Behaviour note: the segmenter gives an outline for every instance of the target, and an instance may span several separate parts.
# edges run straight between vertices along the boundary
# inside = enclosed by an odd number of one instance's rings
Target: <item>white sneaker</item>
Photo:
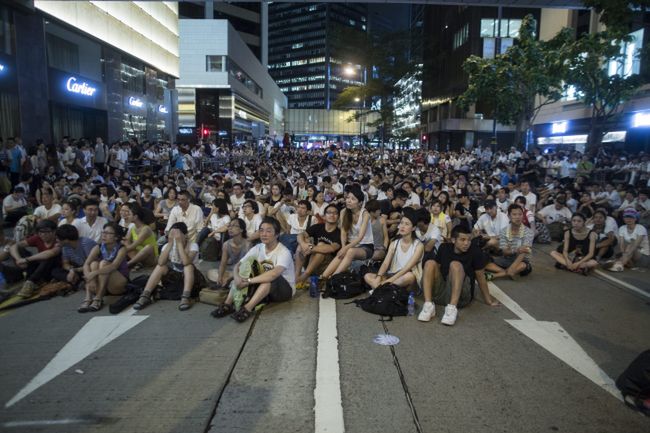
[[[454,325],[457,319],[458,312],[456,306],[451,304],[449,304],[445,307],[445,311],[442,320],[441,318],[441,323],[445,325],[450,326]]]
[[[435,305],[431,302],[425,302],[421,311],[418,316],[418,321],[427,322],[431,320],[435,315]]]

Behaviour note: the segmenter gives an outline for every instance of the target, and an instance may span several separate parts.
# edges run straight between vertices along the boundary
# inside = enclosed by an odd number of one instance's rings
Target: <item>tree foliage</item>
[[[607,28],[609,32],[620,35],[624,35],[628,33],[630,24],[632,21],[635,11],[642,10],[650,8],[650,0],[583,0],[584,5],[593,9],[600,14],[600,20]]]
[[[489,59],[476,56],[469,57],[463,64],[464,71],[469,75],[468,88],[458,101],[462,108],[468,109],[470,105],[480,101],[488,104],[493,107],[493,116],[498,122],[508,125],[516,125],[516,136],[520,145],[523,141],[524,133],[529,129],[542,106],[558,101],[562,96],[563,85],[562,81],[566,67],[562,54],[571,38],[571,32],[565,29],[550,41],[539,41],[536,37],[536,20],[529,14],[522,21],[519,37],[515,44],[504,53]]]

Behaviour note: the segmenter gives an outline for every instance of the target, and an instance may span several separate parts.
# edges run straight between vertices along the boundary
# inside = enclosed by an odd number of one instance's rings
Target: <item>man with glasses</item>
[[[52,270],[60,264],[60,255],[61,249],[60,245],[57,241],[55,234],[57,228],[56,223],[50,220],[43,220],[36,225],[36,234],[29,237],[15,244],[10,247],[10,254],[18,268],[26,272],[27,278],[17,295],[23,298],[29,298],[34,294],[39,284],[50,280]],[[25,249],[28,247],[35,247],[38,252],[34,255]]]
[[[298,235],[298,247],[295,256],[296,284],[303,284],[311,275],[320,275],[327,267],[341,246],[341,233],[338,227],[339,210],[336,205],[330,204],[325,208],[324,223],[316,224],[310,226],[303,232]],[[303,263],[306,266],[304,272],[302,272]]]
[[[197,235],[203,227],[204,223],[204,216],[201,207],[190,203],[190,195],[187,190],[183,190],[178,193],[177,204],[170,212],[169,218],[165,229],[165,233],[168,234],[171,228],[176,222],[184,222],[188,230],[187,235],[190,242],[196,242]]]

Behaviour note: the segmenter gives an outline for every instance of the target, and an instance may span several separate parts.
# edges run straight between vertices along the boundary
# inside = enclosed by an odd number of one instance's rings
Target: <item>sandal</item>
[[[86,313],[90,311],[90,308],[92,301],[91,299],[84,299],[77,311],[80,313]]]
[[[97,312],[101,310],[103,306],[103,300],[100,298],[95,298],[90,305],[88,311],[93,312]]]
[[[137,302],[133,305],[133,309],[136,310],[140,310],[144,308],[152,303],[151,297],[152,296],[147,294],[143,293],[139,298]]]
[[[185,311],[191,308],[192,305],[190,300],[190,296],[188,295],[182,295],[181,298],[181,302],[177,308],[181,311]]]
[[[233,313],[234,312],[234,308],[232,304],[221,304],[217,306],[217,308],[210,313],[212,317],[218,318],[222,318]]]
[[[241,323],[245,322],[252,314],[252,312],[248,311],[243,305],[239,310],[231,315],[232,318],[238,322]]]

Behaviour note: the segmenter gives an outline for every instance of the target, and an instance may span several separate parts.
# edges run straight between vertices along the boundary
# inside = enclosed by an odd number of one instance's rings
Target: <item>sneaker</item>
[[[38,287],[35,283],[29,280],[26,280],[17,295],[22,298],[29,298],[33,296],[35,292]]]
[[[457,319],[458,313],[457,308],[455,305],[449,304],[445,307],[445,311],[442,320],[441,318],[441,323],[445,325],[450,326],[454,325]]]
[[[608,270],[612,272],[623,272],[624,270],[624,266],[619,262],[615,262]]]
[[[418,321],[427,322],[431,320],[435,315],[435,307],[433,303],[431,302],[425,302],[421,311],[418,316]]]

